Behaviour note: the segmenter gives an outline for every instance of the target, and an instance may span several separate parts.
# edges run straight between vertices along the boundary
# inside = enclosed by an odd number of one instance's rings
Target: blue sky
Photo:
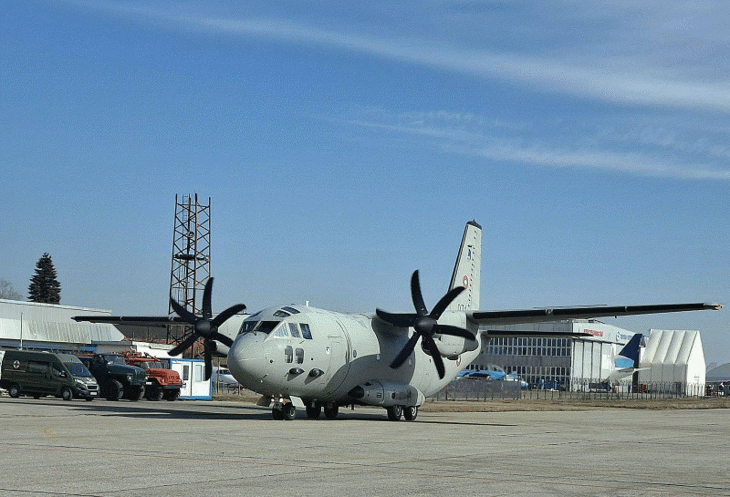
[[[38,257],[49,251],[59,274],[63,304],[103,308],[126,314],[164,314],[167,310],[175,196],[196,193],[212,205],[212,271],[216,278],[214,304],[219,310],[240,301],[253,310],[279,302],[302,302],[342,311],[409,310],[409,273],[419,268],[426,299],[434,303],[445,291],[465,221],[476,219],[483,227],[482,307],[488,309],[583,304],[634,304],[691,301],[730,302],[730,32],[730,12],[724,2],[472,2],[449,0],[352,4],[339,2],[5,1],[0,22],[0,160],[3,169],[0,274],[25,295]],[[730,362],[730,310],[646,317],[608,321],[634,331],[658,328],[701,330],[708,362]]]

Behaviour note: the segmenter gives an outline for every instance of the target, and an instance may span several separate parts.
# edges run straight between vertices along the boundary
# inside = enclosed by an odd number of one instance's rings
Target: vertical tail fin
[[[637,332],[631,339],[621,350],[615,360],[615,365],[617,369],[638,368],[639,358],[639,349],[643,336],[643,335]]]
[[[449,305],[448,310],[478,310],[480,306],[480,283],[481,261],[481,239],[482,227],[475,221],[469,221],[466,225],[458,255],[448,290],[461,286],[467,288]]]

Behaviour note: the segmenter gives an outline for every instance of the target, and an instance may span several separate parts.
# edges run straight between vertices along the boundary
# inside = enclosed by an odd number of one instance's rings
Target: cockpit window
[[[282,338],[287,338],[289,337],[286,325],[282,324],[281,326],[276,327],[272,334],[272,336]]]
[[[290,316],[290,313],[287,312],[281,309],[278,309],[273,315],[276,317],[282,317],[284,318]]]
[[[258,323],[257,321],[244,321],[241,326],[241,327],[239,331],[239,335],[247,333],[253,330]]]
[[[292,314],[298,314],[299,312],[298,310],[294,308],[289,306],[286,306],[282,308],[282,309]]]
[[[308,339],[312,339],[312,335],[311,334],[309,325],[305,323],[301,323],[300,325],[301,331],[303,338]]]
[[[289,330],[292,337],[296,338],[300,338],[301,334],[300,336],[299,328],[297,323],[289,323]]]
[[[258,327],[254,330],[257,332],[268,334],[281,322],[279,321],[261,321]]]

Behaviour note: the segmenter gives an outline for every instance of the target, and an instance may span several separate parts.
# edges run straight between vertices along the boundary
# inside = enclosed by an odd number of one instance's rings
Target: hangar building
[[[124,335],[116,328],[107,324],[77,323],[71,317],[77,315],[109,315],[110,311],[79,307],[8,300],[0,299],[0,346],[44,349],[77,350],[92,351],[91,344],[115,343],[124,340]]]
[[[495,336],[484,344],[480,356],[467,368],[474,370],[496,369],[519,375],[532,386],[571,390],[582,390],[602,385],[608,386],[609,376],[616,372],[614,361],[625,344],[633,337],[634,333],[596,320],[570,320],[560,322],[525,325],[496,326],[489,329]],[[701,396],[705,385],[705,360],[699,331],[688,331],[650,330],[644,341],[646,346],[640,350],[640,368],[637,382],[654,385],[658,389],[670,389],[675,393]],[[520,334],[539,333],[543,336],[507,336],[511,333]],[[620,382],[630,387],[633,377],[628,376]],[[565,336],[578,333],[588,335],[580,338]]]

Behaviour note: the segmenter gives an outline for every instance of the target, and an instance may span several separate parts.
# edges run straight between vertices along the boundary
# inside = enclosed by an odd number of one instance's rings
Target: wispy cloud
[[[581,52],[564,46],[552,51],[511,47],[498,50],[474,47],[475,43],[456,35],[432,37],[425,36],[423,31],[411,32],[409,36],[398,36],[397,31],[365,25],[349,28],[318,27],[306,21],[249,15],[212,15],[202,12],[191,13],[180,7],[161,10],[114,3],[95,4],[88,7],[139,21],[154,23],[170,29],[198,30],[218,35],[264,38],[289,43],[314,45],[400,61],[408,64],[439,69],[488,80],[499,80],[524,85],[532,89],[631,106],[650,106],[730,112],[730,88],[726,74],[709,75],[706,70],[699,75],[690,54],[685,54],[681,70],[669,70],[666,58],[636,54],[652,51],[646,40],[656,46],[654,34],[644,32],[645,40],[641,39],[641,25],[629,33],[612,24],[601,32],[612,41],[627,36],[631,42],[608,48],[600,43],[585,43]],[[686,30],[696,16],[711,13],[678,11],[674,16],[658,15],[655,9],[644,8],[631,10],[650,26],[663,32]],[[573,16],[584,23],[573,27],[581,36],[596,29],[597,19],[584,20],[575,12]],[[604,15],[603,24],[621,19],[623,6],[612,10],[606,5],[598,11]],[[474,30],[476,40],[480,39],[477,25],[471,24],[463,28]],[[523,29],[529,29],[536,19],[523,19]],[[535,27],[537,32],[549,29],[543,23]],[[452,32],[458,33],[460,26],[452,26]],[[476,17],[470,13],[472,24]]]
[[[442,111],[393,113],[383,109],[371,108],[359,108],[352,119],[346,120],[349,124],[364,128],[385,130],[415,137],[424,137],[426,146],[436,147],[442,152],[484,158],[497,165],[507,163],[538,167],[605,170],[641,176],[699,180],[730,180],[730,171],[724,159],[726,149],[710,140],[700,143],[690,137],[681,139],[679,130],[667,131],[667,122],[645,123],[632,134],[614,129],[610,131],[589,121],[575,122],[509,123],[481,116]]]

